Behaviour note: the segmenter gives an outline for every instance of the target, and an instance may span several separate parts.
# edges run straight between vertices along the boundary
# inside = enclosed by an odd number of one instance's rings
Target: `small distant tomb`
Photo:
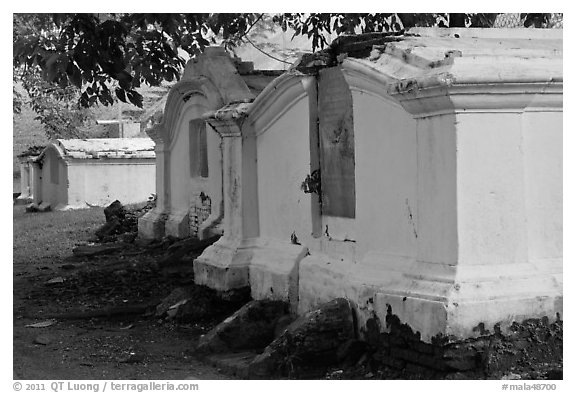
[[[154,142],[148,138],[113,138],[109,139],[58,139],[53,141],[36,157],[29,159],[23,173],[23,185],[28,184],[29,193],[34,205],[55,210],[83,208],[108,205],[115,200],[120,200],[123,204],[136,203],[146,201],[155,191],[155,163]]]
[[[108,133],[110,138],[135,138],[140,134],[141,130],[141,123],[139,122],[128,121],[112,120],[97,120],[97,124],[102,125],[108,126],[110,129]]]
[[[38,169],[38,166],[34,164],[45,147],[35,146],[18,155],[18,159],[20,167],[20,194],[14,202],[17,205],[21,205],[30,203],[33,201],[34,189],[34,178]]]

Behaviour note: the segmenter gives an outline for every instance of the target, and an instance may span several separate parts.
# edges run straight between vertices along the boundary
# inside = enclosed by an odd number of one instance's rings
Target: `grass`
[[[13,206],[13,264],[33,264],[46,261],[40,261],[44,259],[56,262],[60,261],[64,258],[72,255],[72,249],[78,244],[84,242],[92,236],[95,230],[105,222],[103,208],[95,208],[65,211],[58,211],[42,213],[26,213],[24,206]]]

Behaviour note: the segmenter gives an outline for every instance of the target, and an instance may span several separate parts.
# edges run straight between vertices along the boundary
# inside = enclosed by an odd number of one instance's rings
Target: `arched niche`
[[[206,125],[202,117],[206,112],[222,106],[224,101],[213,83],[206,77],[197,77],[177,83],[169,92],[163,121],[149,133],[156,142],[157,158],[157,170],[158,212],[162,212],[166,218],[164,235],[170,235],[181,238],[192,236],[204,237],[211,233],[220,231],[219,222],[222,218],[222,155],[219,135]],[[192,172],[195,165],[200,160],[199,155],[205,156],[205,176],[198,176]],[[197,138],[200,132],[202,139]]]

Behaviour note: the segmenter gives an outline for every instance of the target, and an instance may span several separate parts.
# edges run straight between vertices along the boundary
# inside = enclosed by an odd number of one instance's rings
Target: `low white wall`
[[[117,199],[123,204],[136,203],[146,201],[155,191],[155,159],[127,159],[123,160],[113,159],[99,159],[97,160],[70,160],[68,168],[68,206],[75,208],[80,208],[92,205],[105,206]]]

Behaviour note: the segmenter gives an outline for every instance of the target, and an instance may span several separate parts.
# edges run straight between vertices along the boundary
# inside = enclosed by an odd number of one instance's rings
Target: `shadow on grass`
[[[25,206],[13,206],[13,264],[25,263],[32,264],[39,262],[43,259],[52,259],[56,261],[72,255],[72,249],[79,243],[85,242],[89,237],[93,236],[94,231],[105,222],[103,208],[98,207],[86,209],[40,213],[25,213]]]

